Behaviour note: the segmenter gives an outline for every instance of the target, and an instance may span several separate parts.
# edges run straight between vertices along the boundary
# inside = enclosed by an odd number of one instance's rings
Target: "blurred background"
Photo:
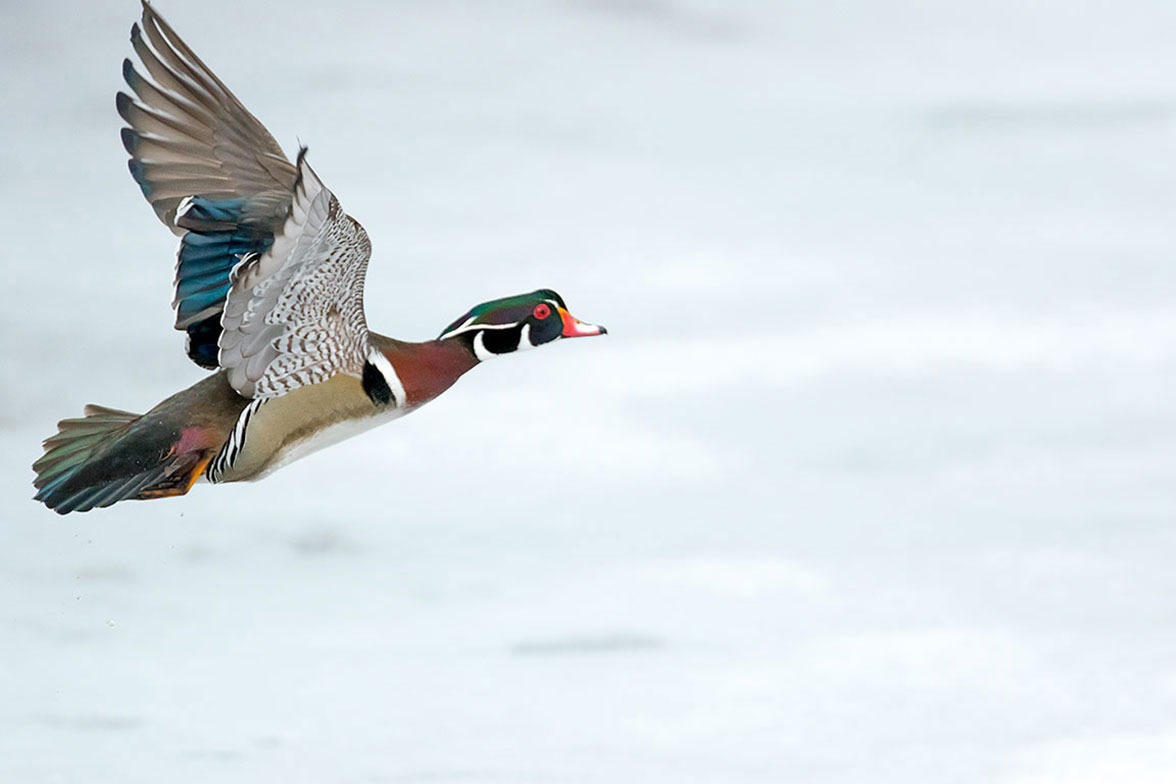
[[[1176,775],[1176,271],[1176,6],[1170,3],[587,0],[556,2],[159,2],[158,8],[291,153],[304,141],[318,172],[374,239],[367,294],[368,323],[385,334],[426,340],[476,302],[546,286],[559,290],[577,317],[609,326],[607,339],[570,342],[482,367],[415,415],[310,457],[255,485],[199,486],[188,497],[60,518],[28,499],[40,440],[89,401],[139,411],[200,378],[169,324],[174,244],[127,174],[113,100],[137,2],[0,0],[0,225],[5,236],[0,486],[0,780],[15,782],[1002,782],[1170,782]]]

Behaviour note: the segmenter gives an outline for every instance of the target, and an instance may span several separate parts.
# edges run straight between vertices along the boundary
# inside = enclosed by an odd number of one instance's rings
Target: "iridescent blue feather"
[[[220,333],[219,319],[230,284],[230,275],[234,266],[247,254],[265,252],[273,242],[272,233],[253,226],[238,223],[248,206],[246,200],[240,198],[217,201],[194,197],[185,202],[177,218],[177,225],[187,230],[181,241],[178,257],[175,286],[176,328],[187,330],[189,337],[188,354],[197,363],[207,367],[216,367],[216,343]]]

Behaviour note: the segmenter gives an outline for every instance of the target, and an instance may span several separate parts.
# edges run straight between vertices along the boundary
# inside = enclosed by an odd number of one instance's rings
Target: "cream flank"
[[[245,433],[244,443],[231,465],[226,466],[216,482],[255,481],[304,456],[404,415],[417,407],[404,405],[403,387],[395,374],[384,371],[399,405],[375,406],[363,389],[361,380],[351,375],[339,374],[325,382],[295,389],[282,396],[269,399],[252,413]]]

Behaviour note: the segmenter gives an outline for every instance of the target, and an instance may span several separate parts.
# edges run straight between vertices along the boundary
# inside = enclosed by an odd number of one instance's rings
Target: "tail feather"
[[[44,441],[45,454],[32,465],[37,475],[34,485],[39,491],[35,498],[55,508],[54,500],[60,502],[68,499],[58,491],[85,465],[87,461],[107,443],[115,440],[138,418],[135,414],[90,405],[85,407],[85,418],[66,419],[58,423],[59,432]],[[70,496],[79,494],[75,490]]]
[[[166,427],[142,425],[140,415],[89,404],[84,410],[85,417],[60,421],[58,432],[44,441],[45,454],[33,464],[37,494],[33,497],[60,514],[106,507],[125,499],[162,497],[186,493],[208,459],[202,452],[175,453],[174,448],[181,433]]]
[[[58,423],[59,432],[44,441],[45,454],[33,464],[33,468],[38,474],[38,487],[48,484],[52,479],[77,467],[78,461],[86,459],[82,453],[88,454],[105,441],[123,430],[137,419],[138,415],[128,412],[87,404],[84,410],[86,417],[64,420]]]
[[[73,494],[63,499],[55,506],[46,501],[48,505],[61,515],[76,511],[82,512],[97,508],[103,508],[112,505],[118,501],[130,498],[136,498],[142,489],[164,478],[166,469],[162,466],[130,477],[90,486],[83,487]]]

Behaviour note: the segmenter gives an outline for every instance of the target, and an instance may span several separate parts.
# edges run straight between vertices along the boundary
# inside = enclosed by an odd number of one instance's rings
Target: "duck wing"
[[[266,252],[248,255],[233,272],[222,321],[223,331],[219,339],[219,365],[226,369],[229,382],[244,397],[260,400],[281,396],[296,388],[322,382],[341,372],[362,378],[371,346],[363,308],[364,279],[372,247],[363,227],[344,212],[334,194],[326,188],[308,164],[304,147],[297,158],[298,175],[288,215]]]
[[[141,22],[132,26],[131,40],[141,71],[128,58],[123,65],[123,75],[134,96],[118,92],[115,105],[128,126],[122,129],[122,140],[130,157],[128,168],[160,220],[181,238],[175,275],[175,328],[188,331],[188,355],[202,367],[215,368],[221,315],[232,269],[245,255],[266,252],[288,216],[298,172],[266,129],[152,7],[144,0]]]

